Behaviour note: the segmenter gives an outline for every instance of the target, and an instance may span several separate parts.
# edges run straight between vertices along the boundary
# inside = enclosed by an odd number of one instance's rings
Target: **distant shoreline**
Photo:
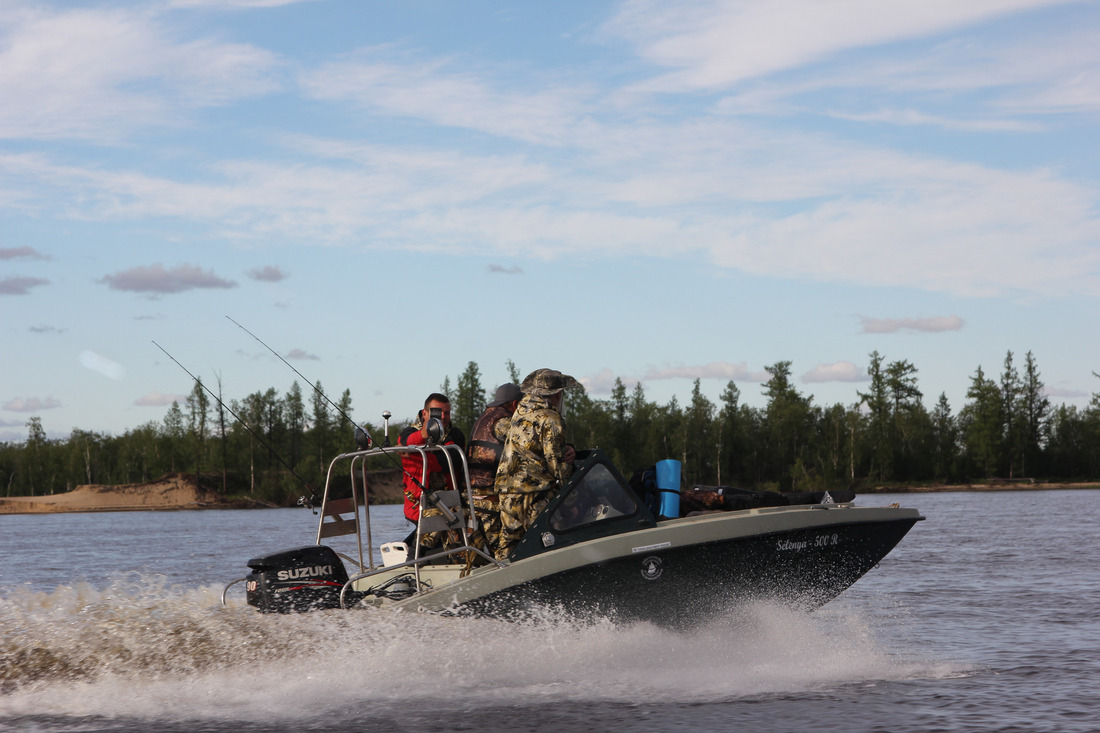
[[[127,511],[163,511],[208,509],[277,508],[270,504],[245,498],[229,499],[198,485],[192,475],[175,474],[150,483],[115,486],[87,485],[66,493],[45,496],[0,498],[0,514],[40,514]],[[878,494],[1066,490],[1100,490],[1100,482],[1050,482],[1018,480],[994,480],[965,484],[943,484],[904,486],[881,486],[858,491],[857,496],[872,496]],[[372,505],[400,502],[400,477],[396,471],[384,471],[373,477]]]
[[[857,496],[864,495],[899,493],[982,492],[999,491],[1013,491],[1078,490],[1093,490],[1100,489],[1100,482],[1049,482],[1025,480],[1000,480],[979,483],[907,486],[892,487],[884,486],[857,491]]]

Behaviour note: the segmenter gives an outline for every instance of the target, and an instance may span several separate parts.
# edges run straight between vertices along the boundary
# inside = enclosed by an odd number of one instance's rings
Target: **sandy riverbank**
[[[70,492],[43,496],[0,498],[0,514],[151,510],[225,508],[235,505],[216,493],[200,486],[194,477],[176,474],[148,483],[111,486],[97,485],[83,485]]]

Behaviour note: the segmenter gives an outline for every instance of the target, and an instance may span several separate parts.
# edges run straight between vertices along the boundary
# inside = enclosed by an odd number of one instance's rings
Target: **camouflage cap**
[[[558,393],[565,389],[580,385],[573,376],[563,374],[559,371],[545,368],[536,370],[528,375],[523,381],[521,388],[524,393],[542,396],[548,396]]]

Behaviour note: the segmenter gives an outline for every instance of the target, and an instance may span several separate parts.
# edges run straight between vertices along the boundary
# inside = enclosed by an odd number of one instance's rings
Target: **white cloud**
[[[222,289],[236,287],[236,283],[215,275],[212,270],[204,270],[196,265],[178,265],[167,269],[159,263],[151,266],[141,266],[105,276],[100,280],[114,290],[160,294],[173,294],[195,289],[218,288]]]
[[[840,0],[832,3],[815,0],[745,0],[730,2],[703,0],[666,5],[652,0],[634,0],[625,4],[605,30],[634,42],[641,57],[661,67],[674,69],[639,86],[656,91],[683,91],[687,89],[718,89],[730,87],[746,80],[804,66],[826,59],[840,52],[928,36],[1013,13],[1062,3],[1049,0],[928,0],[916,3],[899,0]]]
[[[1088,397],[1089,393],[1081,389],[1062,387],[1048,387],[1043,392],[1044,396],[1051,398],[1075,399],[1078,398]]]
[[[263,282],[278,282],[289,276],[277,266],[266,265],[268,266],[257,267],[250,269],[247,274],[252,279]]]
[[[34,248],[27,246],[6,248],[0,247],[0,260],[24,259],[43,260],[50,260],[51,256],[40,253]]]
[[[650,367],[642,378],[643,382],[655,380],[674,379],[714,379],[756,382],[767,382],[771,376],[765,371],[751,372],[745,362],[736,363],[722,362],[711,362],[704,365],[694,365],[671,367]]]
[[[0,137],[45,139],[66,137],[115,139],[123,132],[145,125],[178,124],[181,110],[217,104],[271,91],[278,86],[273,74],[278,64],[273,54],[255,47],[205,39],[179,40],[161,26],[152,12],[97,8],[53,12],[28,4],[0,16],[0,125]]]
[[[586,104],[584,92],[568,87],[543,84],[532,90],[528,88],[501,91],[474,72],[451,70],[449,60],[415,61],[407,57],[398,62],[382,60],[382,51],[388,57],[396,55],[395,49],[388,47],[363,52],[357,57],[333,63],[303,74],[300,83],[307,96],[319,99],[348,102],[378,113],[421,119],[442,126],[463,128],[534,143],[558,145],[566,142]]]
[[[838,382],[867,382],[869,378],[862,368],[850,362],[841,361],[829,364],[820,364],[802,375],[802,382],[807,383]]]
[[[850,121],[870,123],[884,123],[896,126],[931,126],[954,130],[974,132],[1032,132],[1042,129],[1038,123],[1025,121],[1004,119],[964,119],[931,114],[912,109],[879,109],[871,112],[832,112],[829,116]]]
[[[1083,3],[1078,24],[1052,28],[1022,20],[1014,33],[992,34],[966,30],[932,45],[925,43],[908,46],[888,45],[857,54],[841,55],[831,63],[813,65],[793,73],[746,80],[733,86],[729,94],[711,107],[715,113],[726,115],[773,115],[805,118],[806,113],[859,123],[910,128],[921,126],[961,132],[1040,132],[1055,123],[1049,115],[1100,111],[1100,47],[1095,43],[1094,13]]]
[[[917,318],[880,318],[864,317],[860,318],[863,333],[895,333],[900,331],[937,332],[961,330],[965,325],[965,321],[957,315],[952,316]]]
[[[184,403],[186,399],[186,395],[176,394],[166,394],[158,392],[151,392],[133,401],[135,406],[146,406],[159,407],[170,406],[173,402],[180,403]]]
[[[617,375],[608,368],[604,368],[599,372],[593,375],[578,378],[578,382],[585,388],[586,392],[592,395],[607,395],[611,393],[614,387]],[[636,382],[627,378],[622,378],[623,384],[632,387]]]
[[[223,10],[228,8],[241,9],[268,8],[280,7],[307,2],[316,2],[320,0],[169,0],[169,7],[188,9],[193,8],[211,8],[219,10]]]
[[[15,398],[3,404],[3,409],[8,411],[19,412],[36,412],[58,408],[62,406],[61,402],[51,397],[45,398],[30,397],[26,398]]]
[[[185,182],[122,170],[110,172],[53,163],[37,155],[0,155],[0,189],[20,189],[24,208],[65,196],[54,208],[94,220],[164,216],[209,224],[224,236],[330,242],[369,240],[373,246],[506,256],[602,258],[624,255],[706,259],[718,266],[760,275],[885,286],[902,286],[963,295],[1091,294],[1100,290],[1100,222],[1096,215],[1096,193],[1048,171],[1002,171],[846,143],[711,121],[682,134],[668,124],[662,137],[642,129],[628,155],[624,139],[607,145],[613,165],[589,168],[504,157],[311,142],[333,161],[282,165],[253,161],[227,161],[202,180]]]
[[[848,196],[832,196],[788,216],[732,222],[726,232],[714,229],[710,251],[718,264],[760,274],[781,274],[812,280],[909,287],[969,296],[1014,295],[1037,293],[1045,295],[1086,294],[1100,289],[1100,222],[1095,213],[1095,193],[1043,171],[1018,173],[882,153],[878,162],[869,157],[857,165],[864,176],[880,175],[879,192],[851,190]]]
[[[610,369],[606,368],[597,373],[578,380],[591,395],[609,395],[614,387],[616,378],[619,378],[627,389],[633,389],[639,382],[646,384],[655,381],[678,379],[688,380],[703,379],[743,382],[766,383],[772,376],[764,370],[751,371],[744,362],[734,363],[717,361],[702,365],[659,366],[650,366],[640,378],[629,376],[618,375]]]
[[[1053,170],[1000,170],[841,139],[706,114],[685,115],[652,99],[623,101],[611,88],[602,93],[540,82],[531,72],[511,78],[452,59],[410,60],[408,53],[376,48],[305,73],[301,85],[315,99],[356,103],[371,111],[476,131],[508,143],[505,153],[458,152],[462,142],[412,147],[287,135],[274,156],[237,159],[184,175],[72,164],[37,154],[0,154],[0,206],[97,221],[165,217],[203,224],[215,237],[369,245],[508,258],[609,258],[630,255],[691,259],[763,276],[893,287],[902,286],[963,295],[1089,294],[1100,290],[1100,231],[1096,191]],[[736,34],[759,34],[790,12],[810,22],[826,13],[812,3],[692,5],[680,13],[639,2],[628,5],[613,26],[649,48],[734,25]],[[1039,5],[1030,2],[976,3],[961,9],[939,0],[925,5],[843,3],[832,14],[854,13],[862,27],[816,42],[812,54],[927,33]],[[946,61],[965,53],[952,46],[923,67],[913,58],[854,77],[857,88],[886,87],[897,80],[931,91],[951,82]],[[932,114],[917,107],[883,106],[868,110],[835,109],[834,116],[916,125],[1029,126],[1014,120]],[[118,12],[94,15],[138,28],[142,44],[164,36],[150,17]],[[1093,57],[1076,45],[1069,66],[1035,61],[1045,71],[1026,78],[1023,64],[1001,78],[1026,80],[1080,67]],[[185,66],[183,76],[223,78],[235,63],[227,45],[197,55],[223,58],[221,70]],[[998,83],[993,61],[957,74],[961,88]],[[767,64],[785,69],[802,57],[785,35]],[[101,89],[143,84],[105,71]],[[718,51],[703,44],[682,66],[687,71]],[[841,77],[825,73],[803,84],[839,84]],[[635,28],[643,11],[654,24]],[[902,19],[882,19],[896,10]]]
[[[84,350],[79,355],[79,360],[80,364],[88,369],[108,377],[117,381],[122,379],[125,375],[126,371],[123,365],[109,358],[91,350]]]
[[[49,280],[35,277],[17,276],[0,278],[0,295],[28,295],[33,288],[49,284]]]

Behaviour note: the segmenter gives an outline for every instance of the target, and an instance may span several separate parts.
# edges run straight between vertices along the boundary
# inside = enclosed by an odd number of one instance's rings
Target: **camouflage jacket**
[[[563,455],[566,444],[564,419],[556,410],[552,409],[544,396],[524,395],[512,417],[495,480],[495,490],[499,495],[534,494],[550,488],[556,483],[564,484],[572,472],[572,465],[563,463]]]

